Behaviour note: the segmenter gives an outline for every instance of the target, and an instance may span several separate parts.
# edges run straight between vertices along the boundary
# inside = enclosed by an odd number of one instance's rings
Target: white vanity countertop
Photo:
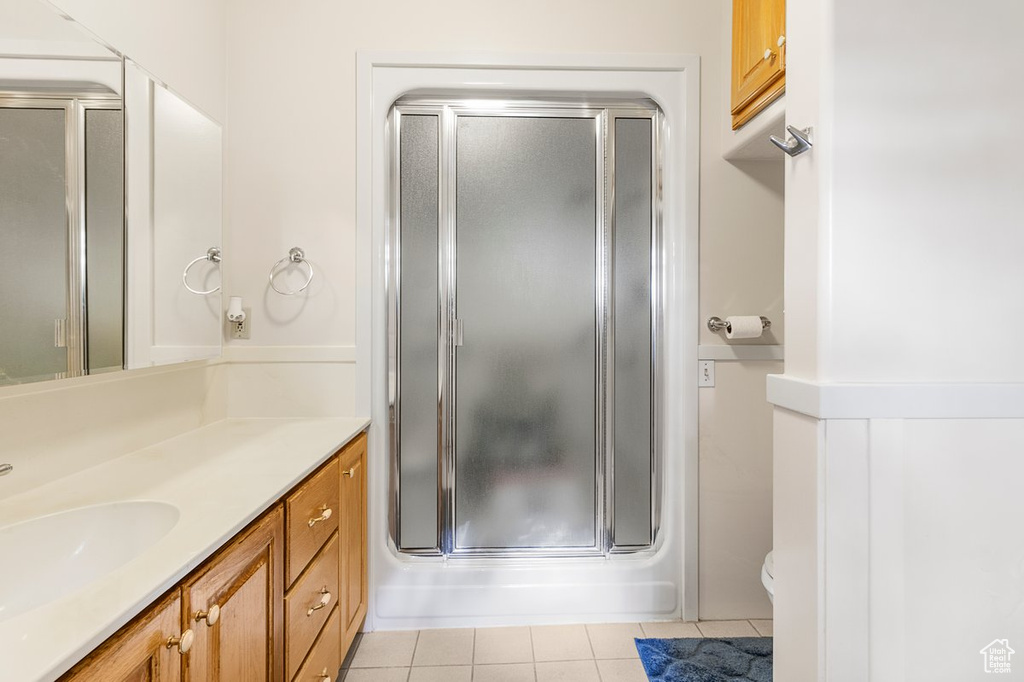
[[[367,419],[227,419],[10,497],[0,500],[0,527],[69,509],[117,501],[146,500],[170,503],[179,509],[180,518],[170,532],[131,561],[80,590],[35,609],[0,622],[0,679],[4,682],[51,682],[62,674],[190,572],[368,425]]]

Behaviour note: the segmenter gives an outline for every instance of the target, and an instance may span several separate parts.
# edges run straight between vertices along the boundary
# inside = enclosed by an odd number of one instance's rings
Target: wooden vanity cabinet
[[[181,600],[175,592],[165,598],[94,651],[61,680],[77,682],[180,682],[183,656],[174,642],[180,635]]]
[[[731,103],[732,129],[739,128],[781,95],[785,89],[786,51],[785,38],[785,0],[733,0],[732,33]]]
[[[347,651],[363,624],[367,610],[368,592],[367,563],[367,506],[366,491],[367,439],[364,433],[340,452],[341,484],[341,515],[340,528],[342,597],[341,602],[341,651]]]
[[[244,680],[251,682],[271,682],[282,679],[284,662],[283,591],[284,529],[282,509],[277,506],[223,548],[182,586],[185,625],[195,631],[195,639],[191,651],[184,658],[183,680],[190,682],[228,682]],[[216,618],[210,615],[215,606],[218,612]]]
[[[286,680],[299,679],[299,670],[307,659],[332,660],[340,656],[338,637],[326,641],[322,635],[329,619],[337,612],[340,599],[340,566],[338,526],[340,522],[339,473],[338,456],[334,455],[321,469],[289,495],[285,502],[288,532],[288,578],[285,599],[285,619],[287,635],[286,654]],[[337,670],[331,672],[332,680]]]
[[[335,679],[342,660],[363,623],[367,609],[366,434],[361,434],[264,514],[226,544],[169,593],[100,646],[61,678],[61,682],[318,682],[326,678]]]

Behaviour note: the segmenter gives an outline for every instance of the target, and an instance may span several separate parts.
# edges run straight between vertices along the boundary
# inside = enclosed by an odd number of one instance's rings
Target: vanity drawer
[[[339,475],[338,460],[335,456],[331,461],[287,498],[285,503],[287,530],[286,586],[292,585],[316,553],[335,532],[339,524]]]
[[[332,682],[336,678],[341,664],[340,645],[340,609],[335,607],[326,625],[305,662],[292,682],[324,682],[326,677]]]
[[[292,678],[338,602],[339,592],[339,547],[337,534],[314,560],[309,569],[287,593],[285,599],[285,630],[287,634],[285,661],[288,680]],[[325,601],[325,606],[318,607]]]

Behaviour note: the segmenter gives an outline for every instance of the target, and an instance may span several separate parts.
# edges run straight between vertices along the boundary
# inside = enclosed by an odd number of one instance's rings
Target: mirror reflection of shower
[[[592,104],[403,98],[390,112],[392,149],[389,308],[389,375],[392,388],[392,537],[399,552],[453,556],[597,556],[650,549],[657,536],[658,453],[655,438],[657,389],[659,109],[649,100]]]
[[[120,96],[93,93],[86,97],[39,92],[0,96],[0,223],[4,244],[0,251],[0,349],[0,383],[19,383],[122,369],[123,360],[123,331],[124,179],[123,119]]]
[[[222,128],[151,75],[48,4],[36,0],[6,0],[0,4],[0,292],[0,386],[215,357],[221,352],[220,292],[204,296],[191,295],[181,284],[182,267],[192,258],[221,243]],[[220,269],[207,264],[194,268],[195,284],[209,290],[219,285]]]

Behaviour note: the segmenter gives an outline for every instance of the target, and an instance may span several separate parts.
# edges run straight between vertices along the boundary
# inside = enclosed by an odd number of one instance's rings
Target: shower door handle
[[[461,347],[463,344],[463,323],[461,319],[457,318],[453,322],[453,330],[452,334],[453,344],[456,347]]]

